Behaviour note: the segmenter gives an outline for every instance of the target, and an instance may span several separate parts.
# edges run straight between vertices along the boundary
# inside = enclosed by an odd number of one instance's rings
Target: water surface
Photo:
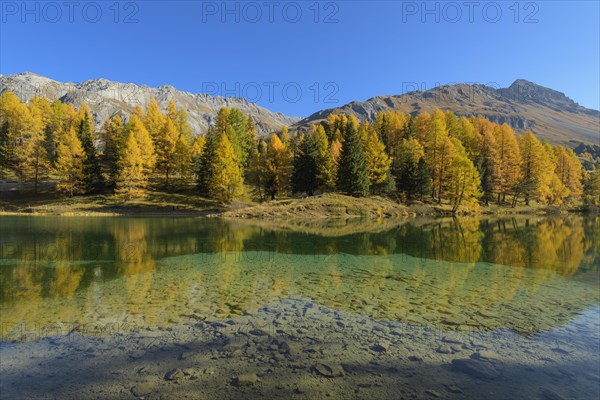
[[[299,301],[356,318],[369,318],[412,333],[435,332],[440,337],[468,335],[490,350],[506,340],[529,340],[546,345],[546,352],[568,344],[569,369],[593,374],[580,393],[593,394],[599,384],[599,260],[600,230],[598,217],[571,216],[567,217],[525,217],[490,219],[413,219],[394,224],[378,223],[366,230],[362,224],[304,229],[305,233],[270,226],[203,218],[51,217],[1,217],[0,222],[0,310],[3,342],[34,342],[50,335],[65,335],[75,330],[85,336],[97,337],[147,329],[170,329],[182,324],[215,321],[236,321],[241,318],[254,327],[253,316],[266,308],[289,301]],[[530,357],[525,350],[514,350],[511,356],[526,362]],[[262,320],[264,330],[276,332],[277,328]],[[297,320],[287,320],[288,325],[300,324]]]

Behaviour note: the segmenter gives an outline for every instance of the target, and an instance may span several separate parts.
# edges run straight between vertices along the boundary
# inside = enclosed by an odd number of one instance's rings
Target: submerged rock
[[[471,358],[476,359],[492,361],[498,360],[499,356],[498,354],[492,351],[486,350],[481,350],[477,352],[476,352],[471,355]]]
[[[491,363],[487,362],[469,358],[470,359],[456,359],[452,360],[452,369],[458,372],[466,373],[468,375],[478,379],[492,379],[496,378],[499,374],[498,372]]]
[[[324,364],[320,363],[312,366],[311,369],[320,375],[330,378],[339,377],[346,375],[342,366],[337,364]]]
[[[247,345],[248,341],[246,338],[240,337],[230,337],[226,345],[226,348],[231,351],[240,350],[245,346]]]
[[[183,371],[179,368],[175,368],[167,372],[164,376],[165,380],[169,380],[171,381],[183,379],[185,375]]]
[[[249,331],[250,334],[256,336],[268,336],[268,332],[265,331],[261,329],[257,328],[256,328]]]
[[[442,342],[443,342],[451,344],[455,344],[460,345],[465,343],[460,339],[461,338],[449,336],[445,336],[442,338]]]
[[[130,389],[133,395],[137,397],[141,397],[149,394],[153,392],[155,388],[155,385],[151,383],[147,382],[143,383],[140,383]]]
[[[258,380],[258,378],[256,374],[252,373],[253,374],[241,374],[234,378],[232,383],[236,386],[250,386],[255,384]]]
[[[459,394],[463,392],[458,386],[450,384],[445,385],[446,388],[450,393]]]
[[[195,355],[195,353],[190,351],[184,351],[180,353],[178,357],[179,360],[185,360]]]
[[[382,353],[387,351],[389,345],[385,343],[378,343],[374,345],[370,348],[370,349],[375,352]]]
[[[297,355],[300,351],[300,346],[302,346],[298,343],[289,341],[279,340],[278,343],[278,348],[279,352],[290,355]]]

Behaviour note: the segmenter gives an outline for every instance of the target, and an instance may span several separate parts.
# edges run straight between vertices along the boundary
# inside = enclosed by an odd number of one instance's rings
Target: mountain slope
[[[461,116],[482,115],[497,123],[507,123],[520,132],[530,129],[539,137],[553,144],[570,144],[571,148],[578,142],[598,145],[600,141],[600,111],[588,109],[579,105],[562,93],[524,80],[516,80],[509,88],[497,89],[483,85],[474,85],[462,84],[442,86],[426,91],[416,91],[394,96],[378,96],[363,102],[352,102],[343,106],[320,111],[298,122],[296,126],[302,128],[325,119],[330,113],[354,113],[359,119],[374,121],[377,112],[391,110],[414,114],[422,112],[431,112],[437,108],[451,111]]]
[[[251,115],[260,134],[280,129],[284,125],[293,125],[299,118],[286,116],[280,113],[272,112],[242,98],[227,98],[202,94],[194,94],[177,90],[173,87],[167,85],[156,88],[130,83],[122,83],[101,79],[91,80],[76,84],[59,82],[45,77],[30,73],[21,74],[0,76],[0,93],[9,90],[15,93],[22,101],[27,102],[36,95],[45,96],[52,100],[56,99],[79,106],[83,101],[87,102],[94,115],[96,125],[100,126],[106,118],[118,113],[125,117],[129,116],[137,104],[145,108],[154,96],[162,109],[166,108],[168,101],[173,100],[179,108],[183,107],[189,115],[189,119],[195,134],[204,133],[215,118],[218,110],[222,107],[238,108],[245,113]]]
[[[23,101],[27,102],[35,95],[45,96],[52,100],[57,99],[79,106],[83,101],[87,102],[94,114],[96,126],[100,126],[105,118],[118,113],[127,118],[137,105],[147,106],[153,96],[164,109],[170,99],[187,111],[195,134],[204,133],[213,122],[218,110],[223,106],[239,108],[254,119],[259,133],[265,133],[280,129],[284,125],[305,128],[326,118],[329,114],[338,113],[354,114],[360,119],[373,121],[379,111],[393,110],[414,114],[422,112],[431,112],[435,109],[450,110],[460,116],[482,115],[497,123],[507,123],[520,132],[530,129],[539,137],[553,144],[565,144],[575,147],[579,143],[598,145],[600,141],[600,112],[580,106],[562,93],[524,80],[516,80],[509,88],[497,89],[483,85],[462,84],[441,86],[425,91],[415,91],[400,95],[374,97],[363,102],[352,102],[340,107],[320,111],[302,120],[273,112],[241,98],[227,98],[179,91],[168,85],[156,88],[130,83],[122,83],[101,79],[90,80],[80,83],[64,83],[31,73],[23,73],[14,75],[0,75],[0,93],[6,90],[12,91]]]

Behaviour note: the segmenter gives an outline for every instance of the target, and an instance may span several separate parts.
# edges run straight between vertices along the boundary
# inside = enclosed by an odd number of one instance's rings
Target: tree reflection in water
[[[394,227],[376,225],[366,232],[364,225],[335,226],[332,230],[346,234],[331,236],[327,227],[321,228],[324,234],[300,233],[262,222],[257,225],[202,218],[110,218],[4,217],[0,229],[0,304],[4,333],[21,324],[32,327],[55,323],[76,324],[127,322],[137,327],[163,327],[182,321],[238,315],[278,299],[290,297],[309,298],[318,303],[384,319],[438,326],[451,330],[508,328],[525,333],[539,332],[565,322],[591,304],[597,304],[599,234],[597,217],[568,216],[485,219],[472,218],[407,220]]]

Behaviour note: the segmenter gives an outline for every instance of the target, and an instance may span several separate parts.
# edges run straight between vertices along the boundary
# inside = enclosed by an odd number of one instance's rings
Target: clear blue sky
[[[316,3],[312,1],[283,2],[227,2],[230,13],[223,15],[222,2],[170,1],[139,1],[127,2],[79,0],[79,5],[71,8],[62,1],[25,3],[1,0],[0,73],[9,74],[30,71],[58,80],[77,82],[98,77],[153,86],[170,84],[181,90],[229,95],[246,95],[264,107],[291,115],[306,116],[317,110],[385,94],[399,94],[418,83],[423,89],[454,82],[475,82],[506,87],[519,77],[562,91],[582,105],[600,109],[600,26],[600,10],[598,1],[574,2],[547,1],[531,2],[475,2],[472,9],[463,2],[430,2],[423,10],[421,2],[344,1]]]

